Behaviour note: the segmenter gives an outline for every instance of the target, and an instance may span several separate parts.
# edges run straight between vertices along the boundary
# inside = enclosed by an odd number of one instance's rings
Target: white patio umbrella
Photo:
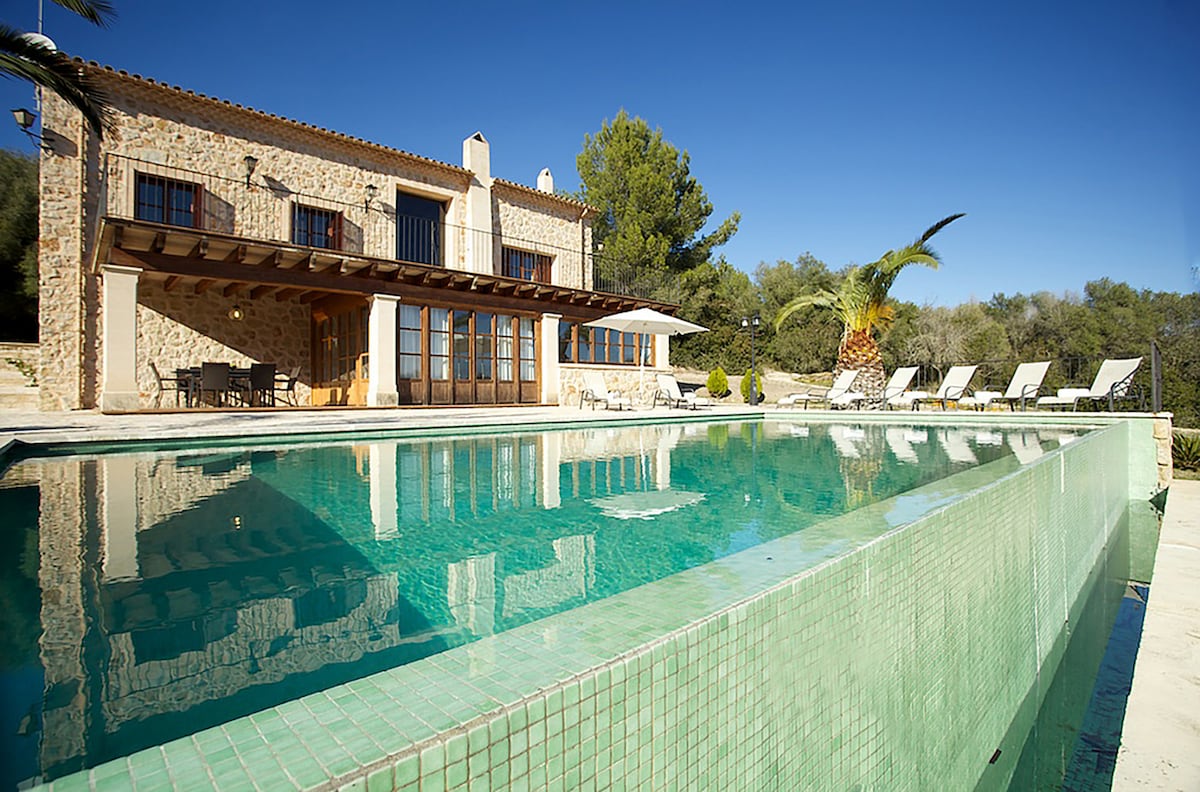
[[[587,326],[641,334],[662,335],[678,335],[707,332],[708,328],[677,318],[649,308],[641,308],[633,310],[617,313],[583,324]],[[645,352],[639,355],[639,371],[638,390],[641,391],[644,372]]]

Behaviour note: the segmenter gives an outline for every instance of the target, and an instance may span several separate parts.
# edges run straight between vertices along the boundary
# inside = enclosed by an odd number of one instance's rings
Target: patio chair
[[[580,409],[586,403],[590,403],[594,411],[596,403],[603,403],[607,409],[612,410],[632,409],[632,401],[618,390],[610,390],[605,383],[602,372],[594,370],[584,370],[583,375],[583,387],[580,392]]]
[[[206,393],[213,393],[214,406],[223,406],[230,389],[230,363],[204,362],[201,367],[201,374],[198,389],[198,399],[202,403]]]
[[[906,391],[894,400],[893,405],[919,410],[920,403],[927,401],[939,401],[944,411],[948,402],[957,402],[967,394],[969,383],[977,368],[976,364],[968,366],[954,366],[949,369],[936,393],[932,395],[925,391]]]
[[[246,406],[262,406],[266,403],[273,407],[275,403],[274,395],[276,383],[276,363],[252,363],[249,369],[249,377],[231,384],[238,388],[242,403]]]
[[[156,382],[156,390],[154,401],[155,408],[159,407],[164,391],[174,390],[176,397],[176,406],[179,406],[181,394],[187,395],[187,379],[177,376],[163,376],[152,360],[149,365]]]
[[[882,397],[884,409],[899,405],[898,401],[907,390],[918,370],[916,366],[902,367],[896,369],[885,386]]]
[[[652,406],[656,406],[660,400],[670,408],[680,407],[695,410],[699,408],[709,408],[713,405],[709,398],[699,396],[694,392],[682,392],[675,377],[670,374],[656,374],[658,388],[653,398]]]
[[[1107,400],[1109,412],[1113,411],[1116,401],[1136,398],[1132,380],[1142,360],[1140,356],[1135,358],[1125,359],[1106,359],[1102,364],[1090,388],[1067,388],[1059,389],[1055,396],[1038,397],[1037,406],[1051,409],[1071,407],[1072,411],[1076,410],[1079,402],[1085,400]]]
[[[791,408],[803,403],[805,410],[810,402],[827,402],[831,408],[844,408],[852,405],[861,406],[861,402],[866,398],[865,394],[851,390],[856,379],[860,372],[854,369],[848,369],[842,371],[829,388],[821,388],[807,392],[799,392],[788,394],[777,401],[777,408]]]
[[[296,392],[296,388],[301,370],[301,366],[294,366],[281,381],[278,374],[273,384],[272,404],[275,403],[275,394],[281,394],[284,401],[291,406],[299,406]]]
[[[1007,388],[1003,393],[987,389],[975,391],[972,395],[959,400],[960,406],[974,407],[978,410],[984,410],[993,402],[1006,401],[1014,412],[1018,401],[1023,412],[1026,408],[1027,402],[1031,402],[1036,397],[1050,364],[1050,360],[1031,363],[1021,363],[1017,368]]]

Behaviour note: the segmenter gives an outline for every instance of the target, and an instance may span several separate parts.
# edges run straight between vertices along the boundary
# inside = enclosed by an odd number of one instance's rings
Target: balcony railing
[[[531,280],[559,286],[676,303],[679,295],[677,280],[606,261],[589,250],[567,248],[543,242],[398,213],[386,194],[369,198],[365,190],[361,201],[302,192],[268,176],[239,179],[170,166],[111,153],[104,156],[101,217],[149,221],[252,240],[330,249],[370,258],[443,267],[468,272],[504,275],[515,271],[505,249],[534,255],[540,265],[516,269]]]

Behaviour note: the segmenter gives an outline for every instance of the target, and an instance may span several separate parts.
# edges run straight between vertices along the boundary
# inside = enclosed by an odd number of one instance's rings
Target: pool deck
[[[823,420],[877,420],[885,414],[757,409],[742,405],[717,405],[713,409],[696,411],[645,408],[631,411],[607,411],[554,406],[240,411],[202,410],[112,415],[89,411],[55,413],[0,411],[0,464],[10,451],[19,452],[23,445],[47,447],[146,441],[157,443],[235,441],[259,437],[325,437],[383,432],[412,433],[564,428],[647,420],[732,418],[760,416]],[[1117,790],[1200,790],[1200,598],[1196,594],[1200,573],[1200,481],[1175,481],[1169,494],[1139,654],[1112,789]],[[1015,416],[925,412],[908,417],[930,423],[1011,422]],[[1095,414],[1023,414],[1017,420],[1027,423],[1082,422],[1099,417]]]
[[[1200,594],[1196,585],[1200,582],[1200,480],[1177,480],[1170,486],[1144,624],[1112,787],[1113,790],[1200,790]]]

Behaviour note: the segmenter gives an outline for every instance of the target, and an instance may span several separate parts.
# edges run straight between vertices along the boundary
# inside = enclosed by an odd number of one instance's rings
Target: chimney
[[[463,167],[473,172],[481,185],[490,188],[490,147],[488,142],[481,132],[478,131],[463,141]]]
[[[492,274],[497,265],[493,262],[491,235],[493,231],[491,188],[493,183],[490,173],[490,146],[481,132],[476,132],[463,141],[463,167],[473,173],[465,197],[465,222],[467,229],[464,245],[464,268],[468,271],[484,274]]]
[[[549,168],[544,168],[538,173],[536,185],[537,190],[547,193],[554,194],[554,186],[553,177]]]

